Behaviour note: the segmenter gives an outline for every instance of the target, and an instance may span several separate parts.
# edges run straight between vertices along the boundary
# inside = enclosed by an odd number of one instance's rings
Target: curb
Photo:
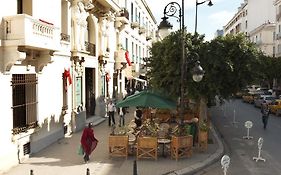
[[[219,139],[218,135],[212,124],[211,123],[212,127],[211,126],[210,129],[218,144],[218,148],[215,153],[209,156],[208,158],[193,165],[180,170],[174,171],[167,175],[191,175],[203,169],[217,161],[223,156],[224,152],[224,147],[222,142],[221,139]]]

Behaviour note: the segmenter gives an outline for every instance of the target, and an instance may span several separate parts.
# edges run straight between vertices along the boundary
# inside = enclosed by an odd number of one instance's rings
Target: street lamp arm
[[[203,4],[208,1],[209,1],[208,5],[210,6],[214,5],[213,4],[211,0],[207,0],[200,2],[197,1],[199,0],[196,0],[196,4],[197,6]]]
[[[207,0],[200,2],[199,3],[197,0],[196,5],[200,5],[205,3]]]
[[[180,5],[181,4],[179,4],[176,2],[171,2],[165,6],[164,11],[164,16],[174,17],[177,18],[178,21],[181,22],[182,14],[182,9]],[[179,16],[174,15],[176,14],[178,10],[179,8]]]

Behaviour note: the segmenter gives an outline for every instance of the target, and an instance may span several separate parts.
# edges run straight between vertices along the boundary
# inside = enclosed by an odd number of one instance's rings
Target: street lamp
[[[182,50],[181,71],[180,84],[180,109],[179,114],[181,118],[181,124],[183,124],[183,118],[184,120],[183,114],[184,102],[183,104],[184,94],[184,80],[186,65],[187,61],[186,60],[185,54],[189,52],[187,47],[185,47],[185,35],[184,14],[184,0],[182,0],[182,4],[181,5],[176,2],[171,2],[165,6],[164,11],[164,16],[159,26],[158,27],[160,36],[165,37],[169,34],[169,31],[173,26],[167,21],[168,17],[175,17],[179,23],[180,24],[180,28],[182,41],[182,46],[181,44]],[[204,71],[200,65],[200,61],[197,61],[192,71],[194,81],[198,82],[202,80],[204,73]],[[196,56],[199,57],[197,53],[196,52]],[[178,11],[178,16],[176,16],[176,15]]]
[[[197,33],[197,13],[198,5],[204,4],[205,2],[209,2],[208,5],[208,6],[212,6],[213,4],[211,0],[207,0],[200,2],[197,1],[199,0],[196,0],[196,7],[195,20],[195,33]]]

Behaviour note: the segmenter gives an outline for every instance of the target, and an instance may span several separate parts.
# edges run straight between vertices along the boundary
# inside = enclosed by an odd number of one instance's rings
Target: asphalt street
[[[228,101],[222,106],[213,107],[210,111],[213,123],[219,132],[226,146],[225,153],[230,156],[230,165],[227,171],[227,175],[235,175],[239,174],[248,175],[281,175],[281,150],[280,152],[281,144],[280,134],[281,128],[281,118],[271,114],[268,122],[268,126],[266,130],[263,129],[260,108],[255,108],[252,104],[244,103],[239,99]],[[219,161],[214,164],[197,173],[197,174],[212,175],[223,174],[222,167]],[[258,139],[262,137],[264,141],[261,150],[261,157],[267,161],[254,161],[252,157],[258,157]],[[246,139],[242,137],[247,135],[247,129],[245,126],[245,121],[250,121],[254,124],[249,130],[249,136],[253,136],[253,139]]]

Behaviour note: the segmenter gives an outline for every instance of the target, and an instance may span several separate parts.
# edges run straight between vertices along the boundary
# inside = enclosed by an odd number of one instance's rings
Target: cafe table
[[[171,140],[166,138],[158,138],[158,144],[162,144],[163,148],[162,146],[162,156],[165,157],[166,157],[165,152],[165,150],[166,144],[170,144],[171,142]]]

